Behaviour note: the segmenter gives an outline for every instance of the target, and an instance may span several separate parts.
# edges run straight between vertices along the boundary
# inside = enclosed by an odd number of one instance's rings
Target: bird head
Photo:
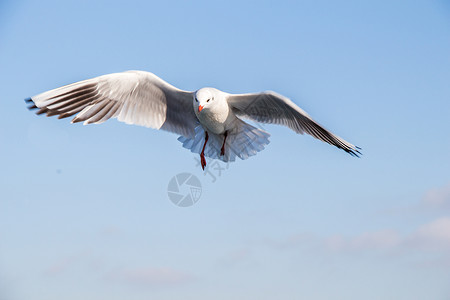
[[[204,109],[208,110],[210,106],[214,103],[214,94],[212,89],[210,88],[202,88],[195,92],[193,101],[194,109],[196,113],[200,113]]]

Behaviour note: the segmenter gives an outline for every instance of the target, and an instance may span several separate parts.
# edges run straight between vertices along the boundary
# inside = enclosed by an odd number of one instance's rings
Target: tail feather
[[[205,148],[205,156],[215,159],[219,159],[225,162],[229,162],[235,161],[237,157],[244,160],[256,154],[261,151],[270,143],[269,138],[270,134],[264,131],[246,123],[241,120],[237,120],[236,127],[233,132],[229,132],[226,140],[225,149],[225,153],[222,157],[220,154],[222,145],[224,139],[224,135],[218,135],[208,132],[208,141]],[[200,125],[195,128],[195,136],[192,138],[181,136],[177,139],[183,144],[183,147],[191,150],[191,152],[200,154],[202,150],[205,138],[205,129]]]

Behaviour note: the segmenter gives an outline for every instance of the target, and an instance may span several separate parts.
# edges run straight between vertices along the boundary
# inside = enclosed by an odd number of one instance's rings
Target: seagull
[[[116,118],[121,122],[169,131],[181,135],[178,139],[184,147],[200,155],[201,166],[204,171],[206,164],[205,156],[227,162],[235,161],[237,157],[244,160],[264,149],[269,143],[269,132],[246,123],[244,119],[259,123],[268,123],[284,125],[300,134],[306,133],[320,140],[335,146],[354,156],[359,157],[361,148],[351,144],[327,130],[316,122],[303,110],[288,98],[271,91],[256,93],[230,94],[208,86],[193,92],[181,90],[171,85],[152,73],[144,71],[124,71],[100,76],[71,84],[42,93],[24,100],[30,104],[29,109],[37,109],[37,115],[56,116],[60,119],[74,116],[71,123],[100,124],[111,118]]]

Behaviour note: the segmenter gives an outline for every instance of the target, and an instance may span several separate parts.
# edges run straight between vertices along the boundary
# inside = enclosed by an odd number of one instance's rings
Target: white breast
[[[216,134],[220,134],[224,133],[226,121],[228,117],[229,111],[223,109],[219,110],[214,108],[210,108],[208,109],[204,109],[201,113],[197,113],[197,117],[202,125],[212,132]]]
[[[232,126],[232,121],[236,118],[233,113],[228,104],[225,98],[220,95],[216,95],[214,102],[211,102],[210,105],[206,105],[201,112],[195,111],[197,117],[202,125],[211,132],[217,134],[222,134]]]

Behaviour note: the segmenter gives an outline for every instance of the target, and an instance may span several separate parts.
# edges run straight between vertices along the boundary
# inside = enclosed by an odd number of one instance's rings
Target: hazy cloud
[[[410,246],[422,249],[431,250],[443,250],[450,251],[450,217],[443,217],[421,226],[410,236],[404,242],[409,246]]]
[[[362,250],[384,250],[393,248],[398,246],[401,242],[401,237],[396,231],[392,230],[383,230],[379,231],[371,232],[366,232],[354,237],[345,237],[340,235],[336,235],[329,237],[324,240],[324,244],[328,249],[336,251],[343,250],[361,251]]]
[[[83,263],[89,258],[91,254],[90,251],[86,251],[62,258],[56,261],[56,262],[49,266],[45,272],[48,275],[58,275],[66,271],[71,267],[74,265],[78,264]]]
[[[341,235],[336,235],[325,238],[322,244],[329,250],[338,251],[359,251],[382,250],[390,251],[391,250],[426,250],[441,251],[446,254],[450,248],[450,217],[442,217],[425,224],[419,226],[412,233],[405,235],[401,235],[398,231],[390,229],[372,232],[366,232],[353,237],[345,237]]]
[[[144,268],[134,268],[115,270],[109,274],[108,278],[115,281],[119,281],[125,283],[144,285],[153,286],[160,286],[173,285],[184,284],[194,279],[192,275],[179,270],[177,270],[167,267],[146,267]]]
[[[441,187],[430,189],[424,196],[422,200],[423,204],[429,207],[436,208],[443,208],[450,209],[450,181],[449,183]]]
[[[115,226],[109,226],[104,228],[99,232],[100,236],[105,237],[119,236],[120,235],[123,233],[121,229],[119,227]]]
[[[251,260],[252,256],[252,251],[250,247],[243,247],[229,252],[224,255],[224,256],[219,258],[218,260],[218,264],[222,266],[233,266],[241,263],[248,262]]]
[[[450,217],[441,217],[424,224],[417,226],[416,229],[408,234],[403,234],[399,231],[392,229],[388,229],[363,233],[352,236],[347,236],[340,234],[336,234],[323,237],[311,234],[304,234],[294,235],[283,240],[276,242],[272,240],[266,240],[265,245],[282,252],[286,249],[308,249],[311,251],[345,253],[350,254],[379,253],[383,253],[387,255],[406,255],[409,253],[423,253],[421,261],[418,265],[424,266],[429,265],[445,267],[450,267]]]

